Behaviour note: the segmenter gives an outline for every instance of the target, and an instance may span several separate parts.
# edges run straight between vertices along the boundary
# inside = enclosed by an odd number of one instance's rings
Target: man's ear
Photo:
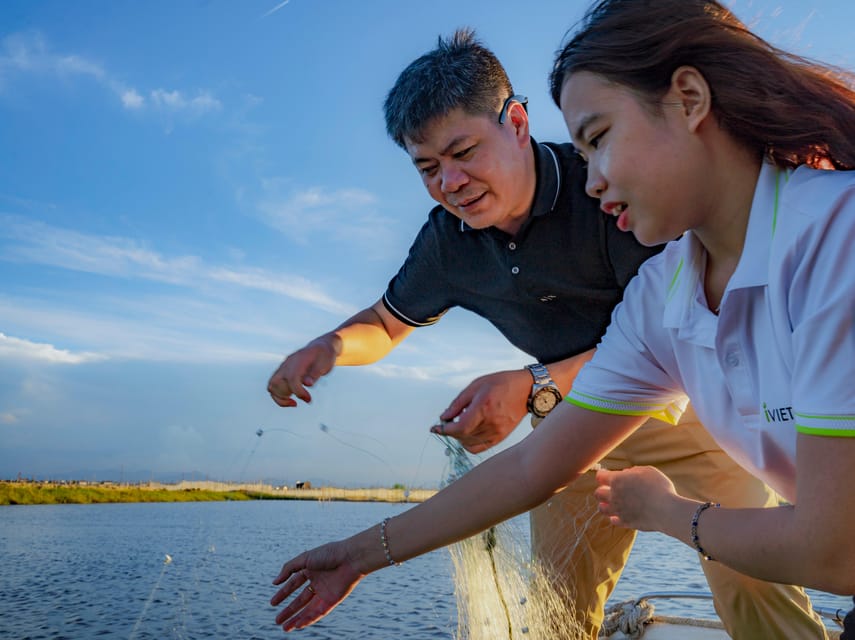
[[[697,68],[690,66],[681,66],[672,73],[669,101],[677,102],[681,107],[690,131],[694,133],[711,112],[711,90],[704,76]]]
[[[521,145],[530,145],[530,140],[529,121],[527,112],[523,104],[514,101],[509,105],[507,121],[513,128],[516,136]]]

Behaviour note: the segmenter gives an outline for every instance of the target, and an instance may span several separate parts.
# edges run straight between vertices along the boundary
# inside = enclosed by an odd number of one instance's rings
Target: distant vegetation
[[[275,488],[268,485],[236,485],[232,487],[227,483],[202,482],[192,483],[183,482],[176,485],[133,485],[70,483],[30,482],[23,481],[8,482],[0,481],[0,505],[74,504],[154,502],[240,501],[251,500],[310,500],[331,501],[420,502],[434,494],[436,490],[420,489],[408,491],[400,484],[391,489],[385,488],[350,489],[324,487],[320,488],[299,489]]]
[[[243,491],[230,491],[226,492],[188,489],[184,490],[152,489],[138,487],[104,486],[54,485],[0,482],[0,505],[68,504],[155,502],[225,501],[230,500],[248,500],[253,498]]]

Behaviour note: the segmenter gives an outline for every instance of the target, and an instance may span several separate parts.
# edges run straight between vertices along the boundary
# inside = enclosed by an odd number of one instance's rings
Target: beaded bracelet
[[[704,550],[700,544],[699,538],[697,532],[698,524],[700,515],[707,509],[711,507],[715,508],[719,508],[721,504],[713,503],[708,501],[698,506],[693,516],[691,524],[691,539],[694,546],[703,558],[708,561],[715,561],[715,559]]]
[[[389,547],[386,529],[388,523],[391,518],[386,516],[380,524],[381,543],[383,547],[384,553],[387,561],[390,566],[400,566],[401,563],[393,560]]]

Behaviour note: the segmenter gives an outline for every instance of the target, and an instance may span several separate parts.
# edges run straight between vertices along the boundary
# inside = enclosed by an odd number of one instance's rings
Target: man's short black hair
[[[387,133],[398,145],[405,149],[405,138],[420,142],[422,132],[430,122],[458,108],[471,115],[498,113],[504,100],[515,93],[503,67],[494,54],[477,40],[473,29],[461,27],[449,38],[439,37],[437,47],[412,62],[399,76],[386,98],[384,105]]]

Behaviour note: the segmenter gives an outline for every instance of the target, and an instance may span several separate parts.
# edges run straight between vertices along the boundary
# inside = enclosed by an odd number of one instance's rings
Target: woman
[[[851,77],[783,53],[754,36],[727,10],[712,0],[605,0],[590,10],[580,30],[557,55],[551,79],[554,99],[560,107],[575,145],[589,163],[588,190],[623,229],[650,245],[687,233],[645,264],[630,285],[593,360],[583,369],[565,401],[526,440],[485,462],[431,500],[344,541],[324,545],[286,562],[273,584],[282,585],[271,601],[275,607],[300,590],[275,619],[286,631],[313,623],[334,608],[367,573],[466,537],[539,504],[595,463],[651,415],[676,422],[688,395],[705,425],[724,449],[793,504],[775,509],[725,509],[679,497],[666,478],[650,467],[599,473],[601,510],[617,525],[662,531],[741,572],[769,581],[803,585],[835,593],[855,594],[855,493],[855,384],[855,250],[855,137],[855,97]]]

